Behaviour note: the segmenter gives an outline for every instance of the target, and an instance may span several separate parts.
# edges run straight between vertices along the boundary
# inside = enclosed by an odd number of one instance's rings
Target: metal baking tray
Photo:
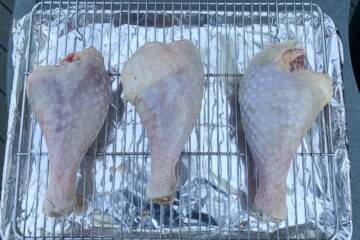
[[[352,228],[349,167],[341,69],[342,59],[342,45],[333,22],[318,6],[310,2],[241,3],[155,1],[43,1],[34,7],[31,13],[15,23],[13,31],[14,49],[13,53],[14,77],[11,99],[1,202],[1,234],[4,239],[69,238],[82,239],[95,238],[109,239],[118,238],[189,239],[193,238],[220,239],[351,239]],[[291,39],[303,44],[306,50],[306,68],[330,74],[333,81],[333,99],[321,112],[299,147],[291,165],[287,180],[287,204],[289,208],[288,219],[278,224],[256,220],[251,212],[247,192],[251,191],[247,183],[256,170],[249,160],[249,151],[244,145],[245,139],[239,132],[240,119],[232,97],[248,61],[267,44],[284,41]],[[23,88],[28,76],[37,66],[55,64],[68,53],[82,50],[93,44],[103,55],[112,83],[113,98],[111,105],[112,110],[106,121],[107,134],[98,138],[99,144],[94,154],[87,154],[78,172],[78,192],[82,197],[83,211],[61,219],[49,218],[42,213],[42,203],[47,183],[48,161],[46,144],[39,126],[29,107]],[[205,73],[205,89],[202,110],[195,128],[180,158],[180,181],[175,202],[169,206],[161,206],[146,202],[144,194],[146,182],[150,173],[150,156],[147,138],[134,107],[121,101],[121,71],[124,63],[144,42],[155,41],[168,43],[183,38],[189,39],[195,43],[203,57]]]

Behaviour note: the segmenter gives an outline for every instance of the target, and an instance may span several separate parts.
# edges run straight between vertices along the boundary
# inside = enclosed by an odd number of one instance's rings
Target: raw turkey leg
[[[81,161],[98,134],[103,124],[108,111],[110,94],[110,85],[107,72],[104,67],[103,58],[95,48],[91,47],[81,52],[71,53],[64,58],[58,66],[39,67],[29,75],[26,91],[30,106],[44,134],[49,156],[49,167],[48,184],[43,209],[46,214],[53,217],[64,217],[71,213],[76,202],[76,174]]]
[[[260,219],[278,221],[284,220],[287,216],[286,195],[286,180],[290,164],[303,138],[315,120],[318,114],[325,104],[329,102],[332,96],[332,82],[328,75],[309,71],[303,69],[304,59],[304,51],[302,46],[297,46],[294,42],[290,41],[285,43],[268,46],[252,59],[240,83],[239,94],[239,102],[241,110],[242,124],[250,147],[253,153],[259,179],[259,187],[256,194],[253,210]]]
[[[181,40],[170,44],[154,43],[147,43],[134,54],[124,66],[122,74],[123,91],[126,99],[135,105],[149,140],[151,156],[151,176],[146,187],[146,198],[160,204],[170,204],[174,201],[178,180],[178,163],[181,152],[191,133],[199,116],[204,87],[204,73],[201,57],[195,46],[189,40]]]

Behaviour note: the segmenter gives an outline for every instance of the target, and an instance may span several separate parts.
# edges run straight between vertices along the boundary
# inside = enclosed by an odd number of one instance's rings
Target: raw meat
[[[254,158],[259,179],[259,186],[256,193],[253,209],[258,218],[277,222],[287,218],[286,193],[286,183],[287,175],[291,161],[304,136],[311,126],[320,111],[330,100],[332,96],[332,81],[327,75],[310,71],[303,69],[304,61],[304,51],[302,46],[298,46],[292,40],[285,43],[270,45],[255,56],[250,62],[240,84],[239,93],[239,102],[241,110],[242,123],[246,137]]]
[[[151,175],[146,188],[146,199],[159,204],[170,204],[174,201],[178,180],[178,163],[181,152],[191,133],[199,116],[204,87],[204,73],[202,59],[195,45],[187,40],[181,40],[170,44],[154,43],[148,43],[143,46],[125,63],[122,74],[123,91],[126,99],[135,106],[146,132],[149,141],[151,156]]]
[[[71,213],[77,201],[76,192],[76,174],[79,166],[85,154],[94,141],[102,126],[108,110],[110,95],[110,84],[107,72],[104,67],[103,58],[95,48],[91,47],[81,52],[71,53],[64,58],[58,66],[39,67],[31,73],[27,81],[26,93],[32,110],[43,132],[48,150],[49,164],[48,186],[43,207],[44,212],[48,215],[54,217],[65,217]]]

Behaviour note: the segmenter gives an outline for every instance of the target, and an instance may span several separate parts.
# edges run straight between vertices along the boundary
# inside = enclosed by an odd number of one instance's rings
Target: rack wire
[[[44,238],[101,239],[126,238],[183,239],[199,238],[214,239],[319,239],[335,237],[339,230],[338,196],[335,175],[338,166],[335,157],[335,145],[331,107],[327,105],[316,120],[316,126],[309,131],[294,159],[288,178],[288,199],[293,205],[289,210],[289,219],[281,223],[261,222],[251,215],[250,196],[242,191],[250,182],[254,166],[251,162],[251,155],[245,145],[246,141],[241,132],[238,108],[230,106],[236,98],[236,88],[249,59],[267,44],[292,38],[303,45],[312,55],[307,58],[306,67],[328,73],[328,57],[323,14],[317,5],[303,2],[267,3],[207,2],[129,1],[43,1],[35,6],[31,14],[28,38],[24,61],[23,78],[25,82],[29,74],[39,65],[51,65],[67,54],[95,45],[103,55],[114,88],[112,106],[114,114],[107,118],[105,139],[97,139],[106,146],[97,145],[92,154],[87,154],[79,170],[79,181],[84,209],[78,216],[74,212],[69,218],[53,219],[43,215],[41,200],[46,187],[48,163],[46,143],[38,125],[28,105],[24,89],[19,93],[18,120],[16,128],[19,134],[18,141],[14,146],[16,175],[15,180],[15,200],[12,218],[12,230],[18,239]],[[120,86],[122,65],[144,42],[151,41],[169,42],[186,37],[196,44],[204,59],[206,88],[204,94],[202,113],[181,157],[180,172],[188,176],[181,175],[177,199],[172,206],[160,206],[144,201],[144,193],[147,177],[146,169],[150,156],[146,135],[136,111],[129,103],[125,103],[122,118]],[[210,191],[205,185],[217,185]],[[307,21],[314,25],[305,29]],[[224,192],[233,196],[224,198]],[[206,194],[206,198],[195,198]],[[213,100],[217,105],[210,105]]]

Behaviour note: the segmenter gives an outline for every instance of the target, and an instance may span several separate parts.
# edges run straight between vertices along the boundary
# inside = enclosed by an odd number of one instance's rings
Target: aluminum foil
[[[267,4],[257,11],[240,7],[243,11],[202,10],[198,11],[167,11],[165,15],[161,9],[138,11],[124,5],[83,3],[65,4],[44,4],[36,5],[33,11],[15,24],[13,31],[14,49],[13,53],[14,73],[2,189],[1,210],[1,234],[4,239],[19,237],[84,237],[183,238],[187,237],[206,238],[323,238],[350,239],[352,230],[349,168],[341,70],[343,61],[342,46],[333,21],[315,5],[289,5],[289,10],[275,10]],[[306,68],[327,73],[332,77],[334,94],[330,104],[325,107],[303,140],[294,158],[287,177],[287,192],[288,220],[278,223],[258,221],[251,211],[251,194],[258,183],[251,184],[251,179],[256,173],[243,137],[235,99],[238,83],[249,59],[267,44],[285,41],[290,39],[304,44],[306,51]],[[48,162],[46,143],[39,126],[29,108],[24,92],[24,83],[28,74],[39,65],[54,65],[65,55],[74,51],[80,51],[93,44],[103,55],[112,81],[113,98],[104,133],[100,135],[92,148],[85,157],[78,172],[78,185],[79,205],[71,216],[61,219],[49,218],[42,213],[42,204],[47,184]],[[168,43],[183,38],[188,39],[196,44],[203,58],[206,84],[200,117],[180,159],[180,180],[174,205],[161,206],[147,202],[145,198],[145,186],[150,174],[151,161],[147,137],[134,107],[129,103],[122,104],[121,83],[121,70],[126,60],[146,42],[157,41]]]

